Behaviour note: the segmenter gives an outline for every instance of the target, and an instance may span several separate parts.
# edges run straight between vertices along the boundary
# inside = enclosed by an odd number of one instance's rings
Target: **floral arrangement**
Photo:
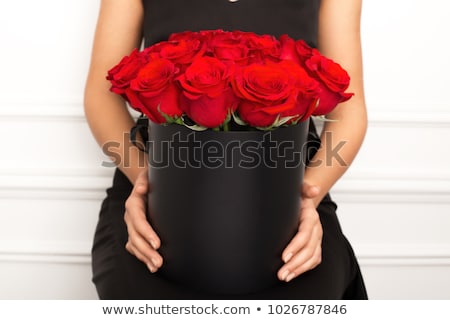
[[[108,72],[107,78],[111,83],[111,91],[124,97],[131,107],[142,113],[155,123],[164,124],[175,123],[185,125],[195,130],[229,130],[231,124],[264,130],[295,124],[306,120],[312,116],[324,116],[334,109],[338,103],[343,102],[351,98],[353,94],[344,92],[348,89],[350,79],[348,73],[337,63],[326,57],[302,40],[295,40],[286,35],[278,37],[239,31],[207,30],[198,32],[189,31],[172,34],[167,41],[160,42],[141,50],[136,49]]]

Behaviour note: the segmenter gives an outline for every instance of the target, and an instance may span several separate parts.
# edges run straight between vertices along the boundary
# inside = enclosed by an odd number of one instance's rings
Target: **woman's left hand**
[[[320,219],[314,203],[313,198],[317,196],[319,192],[318,188],[304,184],[302,190],[299,228],[297,233],[284,250],[282,254],[282,258],[285,263],[278,271],[278,278],[282,281],[288,282],[303,273],[316,267],[321,263],[322,255],[322,241],[323,231]]]

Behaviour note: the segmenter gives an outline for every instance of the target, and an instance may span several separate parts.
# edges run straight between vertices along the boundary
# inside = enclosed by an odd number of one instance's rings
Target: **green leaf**
[[[326,122],[338,122],[338,120],[332,119],[325,118],[327,117],[324,115],[320,115],[322,116],[311,116],[316,120]]]
[[[272,125],[265,127],[256,127],[256,129],[266,131],[273,130],[275,128],[273,124]]]
[[[197,131],[204,131],[208,129],[209,128],[197,125],[188,125],[184,123],[184,126],[192,130]]]
[[[219,127],[223,129],[223,131],[229,131],[229,123],[231,119],[232,116],[230,111],[229,111],[226,118],[222,124],[220,125],[221,126]]]
[[[180,125],[184,125],[183,119],[181,118],[176,118],[174,122],[176,124]]]
[[[271,126],[277,127],[281,126],[285,124],[289,121],[295,118],[298,118],[299,116],[300,115],[296,115],[292,116],[285,117],[279,118],[277,118],[276,122]]]
[[[184,122],[184,119],[182,119],[182,125],[183,125],[188,128],[195,131],[204,131],[208,129],[208,128],[203,126],[197,125],[189,125]]]
[[[280,117],[280,115],[278,115],[274,122],[269,126],[265,127],[255,127],[259,130],[268,131],[268,130],[272,130],[281,126],[285,124],[292,119],[300,117],[297,115],[285,117]]]
[[[247,122],[246,124],[236,113],[232,113],[232,116],[236,124],[243,126],[247,126]]]
[[[273,129],[273,127],[271,126],[267,126],[269,127],[255,127],[256,129],[264,131],[268,131]]]
[[[166,121],[167,124],[171,124],[174,123],[182,125],[183,123],[181,118],[179,117],[172,117],[166,114],[160,110],[160,105],[158,105],[157,109],[158,111]]]

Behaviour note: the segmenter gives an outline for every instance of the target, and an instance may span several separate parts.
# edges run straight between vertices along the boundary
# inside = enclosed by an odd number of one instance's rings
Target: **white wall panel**
[[[380,107],[385,111],[396,111],[403,112],[406,116],[412,110],[431,112],[441,110],[448,110],[448,88],[445,74],[450,70],[450,62],[447,58],[450,54],[450,46],[446,40],[449,26],[448,13],[450,6],[446,1],[437,0],[423,1],[418,0],[402,1],[379,0],[375,1],[364,1],[363,7],[362,30],[366,80],[366,94],[370,107]]]
[[[56,101],[82,101],[80,94],[83,90],[93,36],[93,31],[100,1],[96,0],[63,1],[51,0],[34,1],[29,0],[23,1],[2,1],[0,5],[0,37],[2,41],[0,45],[1,50],[0,69],[4,75],[0,80],[0,94],[3,108],[8,106],[3,103],[13,102],[18,103],[26,102],[47,104]]]
[[[43,261],[28,260],[22,261],[10,261],[0,260],[1,265],[0,280],[2,287],[0,294],[0,299],[34,299],[32,300],[50,299],[54,300],[61,299],[77,299],[84,300],[97,298],[94,286],[89,281],[91,274],[90,269],[87,263],[80,263],[69,258],[64,261],[57,261],[51,260],[47,262]]]
[[[419,263],[413,262],[409,263],[394,263],[390,264],[388,260],[381,264],[382,260],[379,264],[367,266],[363,263],[363,270],[367,287],[370,289],[369,294],[369,299],[374,299],[387,300],[392,299],[403,300],[407,299],[422,300],[448,300],[450,296],[449,290],[450,286],[449,273],[450,263]]]

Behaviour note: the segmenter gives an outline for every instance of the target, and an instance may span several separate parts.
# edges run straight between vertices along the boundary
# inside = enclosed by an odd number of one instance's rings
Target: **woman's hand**
[[[160,239],[148,222],[146,218],[146,201],[149,190],[149,184],[146,170],[139,174],[139,175],[135,182],[134,188],[126,202],[125,207],[126,209],[124,217],[128,232],[128,241],[126,245],[126,249],[140,260],[145,263],[149,270],[153,273],[157,271],[161,267],[163,260],[161,256],[157,251],[160,246]]]
[[[288,282],[303,273],[314,268],[321,263],[322,253],[322,243],[323,229],[313,200],[319,193],[319,188],[305,184],[302,186],[301,202],[300,221],[297,233],[282,253],[282,258],[285,263],[278,271],[278,279]]]

